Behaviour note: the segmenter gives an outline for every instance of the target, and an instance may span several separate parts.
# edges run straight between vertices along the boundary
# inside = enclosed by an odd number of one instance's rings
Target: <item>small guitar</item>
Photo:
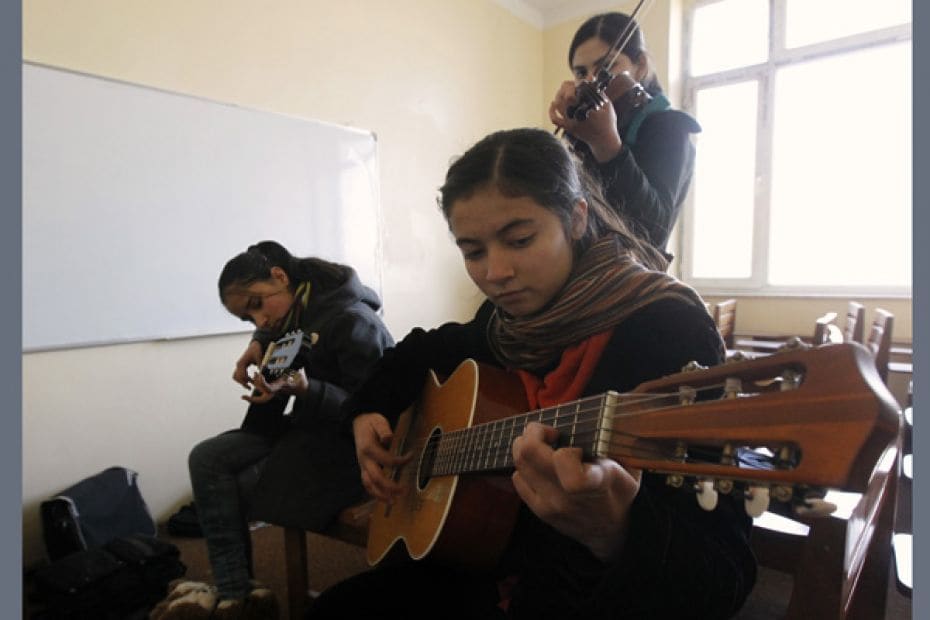
[[[314,333],[307,335],[299,329],[287,333],[282,337],[268,345],[259,369],[266,382],[271,382],[284,377],[289,373],[294,372],[305,363],[306,355],[315,343],[318,336]],[[251,403],[241,425],[240,429],[263,434],[271,434],[279,428],[287,402],[285,398],[274,398],[264,403]],[[255,390],[253,396],[259,393]]]
[[[809,492],[827,488],[860,492],[866,489],[875,467],[887,450],[894,449],[899,422],[897,405],[878,375],[872,357],[864,347],[855,343],[824,346],[682,372],[642,384],[629,394],[611,392],[527,413],[521,382],[511,374],[467,360],[441,385],[431,372],[419,400],[398,418],[391,450],[394,454],[414,453],[414,459],[389,473],[409,491],[389,506],[378,502],[370,520],[367,556],[373,565],[403,546],[410,557],[420,559],[431,553],[458,564],[482,567],[492,566],[508,541],[520,503],[507,475],[513,468],[511,444],[530,422],[538,421],[560,430],[559,445],[580,447],[586,458],[611,458],[627,467],[665,474],[667,483],[694,492],[703,507],[713,509],[718,492],[743,494],[749,514],[759,514],[767,508],[769,495],[783,502],[801,502]],[[701,393],[724,397],[700,400]]]

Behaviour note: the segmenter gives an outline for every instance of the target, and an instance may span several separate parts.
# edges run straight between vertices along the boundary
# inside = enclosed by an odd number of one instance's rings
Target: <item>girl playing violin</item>
[[[690,183],[694,165],[694,149],[689,135],[700,131],[700,127],[692,117],[683,112],[671,109],[651,65],[641,28],[625,14],[614,12],[592,16],[579,27],[569,47],[568,61],[575,80],[563,82],[550,105],[549,114],[552,123],[565,131],[593,177],[598,180],[609,205],[625,219],[634,232],[663,253]],[[591,112],[584,121],[570,118],[569,109],[579,103],[578,87],[582,82],[594,80],[601,68],[616,76],[606,89],[606,97],[611,103]],[[633,84],[643,87],[650,101],[630,110],[624,98]],[[611,67],[603,67],[612,55],[608,53],[625,30],[632,34]]]
[[[359,390],[345,404],[352,420],[363,485],[372,496],[389,503],[409,490],[388,474],[391,467],[417,464],[388,450],[397,417],[416,399],[430,369],[445,377],[467,358],[517,373],[530,404],[545,407],[610,390],[627,391],[644,381],[679,371],[691,359],[711,366],[722,361],[722,342],[697,292],[667,275],[659,252],[634,236],[583,179],[572,155],[560,140],[543,129],[520,129],[491,133],[449,167],[439,204],[470,277],[490,301],[469,324],[447,323],[433,330],[416,329],[383,356]],[[512,444],[514,490],[522,501],[514,533],[497,567],[487,572],[469,571],[426,559],[382,566],[344,581],[323,593],[312,608],[312,618],[725,618],[737,611],[754,583],[755,565],[747,540],[751,522],[735,499],[727,497],[712,512],[702,510],[691,495],[668,486],[662,476],[631,470],[612,460],[583,461],[578,447],[559,447],[557,429],[532,421]]]

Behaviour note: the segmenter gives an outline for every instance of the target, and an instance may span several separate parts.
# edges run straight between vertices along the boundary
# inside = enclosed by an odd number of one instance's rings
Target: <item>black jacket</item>
[[[583,143],[576,147],[587,169],[601,184],[607,202],[623,217],[634,232],[664,253],[672,229],[677,219],[693,175],[695,150],[689,135],[700,131],[700,126],[691,116],[681,111],[668,109],[649,114],[639,126],[635,141],[628,140],[621,129],[622,148],[617,156],[608,162],[598,164]]]

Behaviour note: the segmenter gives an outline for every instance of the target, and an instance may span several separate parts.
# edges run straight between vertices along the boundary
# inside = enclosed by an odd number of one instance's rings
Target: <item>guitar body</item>
[[[526,411],[526,403],[519,380],[505,372],[467,360],[461,364],[445,382],[441,384],[434,373],[430,372],[419,400],[401,415],[396,426],[391,451],[396,454],[413,453],[412,460],[394,473],[394,477],[407,487],[407,492],[390,506],[378,501],[370,520],[367,553],[369,563],[374,564],[405,551],[412,559],[421,559],[428,554],[441,561],[477,568],[489,568],[495,564],[510,537],[521,501],[512,487],[509,473],[482,475],[463,474],[421,478],[422,464],[429,454],[423,449],[428,438],[489,421],[510,417]]]

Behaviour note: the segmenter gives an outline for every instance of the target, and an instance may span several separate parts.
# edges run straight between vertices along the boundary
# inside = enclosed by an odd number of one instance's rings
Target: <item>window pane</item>
[[[870,285],[911,286],[911,44],[906,42],[809,62],[783,69],[777,74],[774,128],[769,274],[772,285]],[[862,76],[882,76],[873,93],[863,91]]]
[[[768,47],[768,0],[724,0],[696,9],[694,13],[690,71],[694,75],[701,75],[742,66],[757,64],[766,60]]]
[[[873,0],[788,0],[786,19],[786,47],[791,48],[843,37],[868,31],[904,24],[911,23],[911,2],[907,0],[882,0],[878,3]]]
[[[693,244],[693,276],[703,278],[746,278],[751,275],[756,137],[757,82],[753,81],[699,90],[696,99],[696,112],[703,131],[697,135],[694,193]]]

